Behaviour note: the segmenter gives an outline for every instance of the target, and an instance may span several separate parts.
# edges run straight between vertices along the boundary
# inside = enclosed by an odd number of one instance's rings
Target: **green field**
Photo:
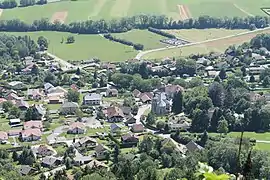
[[[62,32],[55,32],[47,31],[45,32],[12,32],[6,34],[12,34],[18,36],[28,35],[32,38],[36,40],[40,36],[46,37],[49,41],[49,52],[63,59],[68,60],[83,60],[91,58],[96,57],[103,61],[121,61],[129,59],[134,57],[137,53],[132,47],[113,42],[106,39],[98,35],[81,35]],[[61,43],[62,38],[66,39],[70,35],[75,36],[75,43],[71,44]]]
[[[252,38],[259,34],[264,33],[269,33],[270,29],[264,29],[262,30],[254,31],[250,33],[232,37],[228,38],[220,39],[214,41],[202,42],[204,43],[189,45],[184,47],[169,49],[163,49],[159,51],[147,53],[141,58],[150,60],[155,59],[161,59],[167,57],[172,57],[187,56],[193,54],[206,54],[212,52],[219,52],[223,53],[230,45],[239,45],[245,42],[249,42]],[[204,30],[193,30],[189,30],[185,33],[187,38],[190,37],[192,38],[192,33],[196,38],[200,39],[203,39],[203,35],[199,35],[203,32],[207,32],[209,30],[208,29]],[[217,34],[219,34],[217,30],[224,31],[221,29],[217,29],[216,35]],[[230,30],[226,30],[227,34]],[[194,32],[197,31],[197,33]],[[221,32],[220,35],[222,34]],[[225,35],[226,37],[226,32]]]
[[[249,138],[253,138],[257,140],[266,141],[270,141],[270,132],[264,133],[247,132],[246,132],[245,131],[243,137]],[[228,136],[233,137],[239,137],[241,136],[241,132],[231,132],[227,134]],[[210,135],[217,136],[221,134],[218,133],[209,133]]]
[[[181,39],[184,39],[191,42],[197,42],[204,41],[212,39],[220,38],[222,37],[229,36],[245,32],[249,31],[248,30],[242,29],[237,29],[233,30],[229,29],[184,29],[180,30],[162,30],[168,33],[172,34]]]
[[[66,11],[68,15],[65,22],[68,22],[91,19],[111,19],[144,13],[145,14],[154,14],[159,15],[163,14],[177,20],[180,19],[180,14],[178,5],[185,5],[189,10],[192,17],[197,17],[203,15],[207,15],[215,17],[235,17],[233,16],[244,17],[250,15],[264,15],[260,8],[269,6],[270,0],[262,0],[258,1],[248,0],[198,0],[194,1],[186,0],[169,0],[171,1],[163,0],[146,0],[148,1],[140,0],[79,0],[75,1],[63,1],[51,3],[44,5],[10,9],[5,9],[1,15],[1,19],[13,19],[18,17],[27,22],[31,22],[36,19],[47,18],[51,19],[54,13]]]
[[[166,38],[160,35],[153,33],[152,33],[147,30],[132,30],[130,31],[125,33],[121,33],[113,34],[113,36],[115,36],[119,38],[128,40],[134,43],[139,43],[144,45],[144,50],[151,49],[159,48],[167,46],[159,41],[163,39],[167,39]]]

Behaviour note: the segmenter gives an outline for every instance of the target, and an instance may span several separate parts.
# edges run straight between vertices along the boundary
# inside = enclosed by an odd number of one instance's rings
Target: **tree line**
[[[113,36],[110,34],[105,34],[104,37],[105,38],[110,40],[113,41],[126,45],[130,46],[134,46],[132,47],[136,50],[143,50],[144,46],[142,44],[136,43],[136,44],[130,41],[123,39],[118,38]]]
[[[149,27],[148,30],[149,31],[163,36],[169,38],[175,38],[177,37],[169,33],[163,31],[155,28]]]
[[[17,1],[15,0],[5,0],[0,3],[0,8],[5,9],[9,9],[14,8],[20,6],[18,7],[24,7],[36,5],[36,4],[39,5],[47,4],[47,0],[37,0],[39,1],[33,0],[20,0],[20,4],[18,5]]]
[[[186,29],[195,28],[199,29],[210,28],[242,29],[252,29],[268,27],[270,23],[270,18],[263,16],[247,17],[243,18],[239,17],[227,18],[229,17],[219,18],[207,16],[202,16],[196,19],[191,19],[183,21],[174,20],[167,17],[163,15],[162,16],[141,14],[133,16],[110,20],[107,21],[103,19],[99,20],[90,20],[84,21],[72,22],[68,24],[61,24],[60,22],[56,22],[52,23],[49,19],[44,18],[39,20],[35,20],[32,24],[28,24],[18,19],[8,20],[0,20],[0,31],[21,31],[25,32],[28,31],[57,31],[84,34],[114,33],[126,32],[132,29],[146,29],[150,27],[158,29]]]

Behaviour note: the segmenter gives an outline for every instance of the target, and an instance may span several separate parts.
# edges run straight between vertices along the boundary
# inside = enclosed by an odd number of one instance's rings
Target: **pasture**
[[[183,39],[192,42],[197,42],[224,37],[233,35],[238,34],[243,32],[247,32],[249,30],[241,29],[237,29],[233,30],[227,29],[216,29],[212,28],[214,29],[190,29],[172,30],[162,30],[168,33],[172,34],[181,39]]]
[[[194,1],[186,0],[169,0],[171,1],[163,0],[146,0],[148,1],[140,0],[78,0],[76,1],[62,1],[50,3],[41,6],[37,5],[28,7],[22,7],[11,9],[5,9],[2,13],[0,19],[12,19],[19,17],[20,19],[30,23],[34,20],[44,18],[52,19],[55,13],[65,13],[64,20],[65,23],[90,19],[112,19],[140,14],[142,13],[147,14],[166,15],[176,20],[183,20],[192,17],[198,17],[202,15],[207,15],[215,17],[232,17],[236,16],[241,17],[261,15],[266,15],[260,8],[269,6],[270,0],[250,1],[252,0],[198,0]]]
[[[124,39],[130,41],[134,43],[139,43],[144,45],[144,48],[145,50],[159,48],[164,47],[167,45],[165,44],[160,42],[160,40],[165,39],[166,39],[166,37],[150,32],[147,30],[131,30],[131,31],[124,33],[119,33],[111,34],[114,36],[118,38]]]
[[[76,61],[80,60],[84,60],[96,57],[103,61],[121,61],[129,59],[134,57],[137,53],[132,47],[113,42],[106,39],[98,35],[84,35],[74,34],[63,32],[56,32],[48,31],[44,32],[40,31],[41,32],[1,32],[3,33],[12,34],[18,36],[28,35],[35,40],[37,40],[39,36],[43,36],[47,38],[49,42],[49,47],[48,51],[57,56],[65,60]],[[71,44],[61,43],[62,39],[67,40],[65,39],[70,35],[74,36],[75,42]]]
[[[184,47],[180,47],[169,49],[165,49],[160,51],[152,52],[146,54],[141,58],[146,59],[161,59],[165,57],[166,57],[187,56],[193,54],[201,54],[213,52],[223,52],[231,45],[239,45],[245,42],[249,41],[258,34],[265,33],[270,33],[270,28],[262,30],[254,31],[252,32],[247,34],[243,34],[226,38],[214,40],[186,46]]]

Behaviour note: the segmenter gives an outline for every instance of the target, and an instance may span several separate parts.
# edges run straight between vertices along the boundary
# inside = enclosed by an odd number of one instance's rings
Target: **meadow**
[[[265,30],[260,30],[252,32],[247,34],[243,34],[227,38],[215,40],[216,41],[210,41],[192,45],[190,45],[183,47],[178,47],[170,49],[165,49],[160,51],[152,52],[146,54],[141,58],[150,60],[153,59],[161,59],[165,57],[187,56],[193,54],[206,54],[212,52],[218,52],[222,53],[223,52],[231,45],[239,45],[245,42],[247,42],[257,35],[263,33],[269,33],[270,29],[263,29]],[[197,35],[201,33],[199,31],[198,33],[194,33],[194,37],[199,36],[199,39],[201,35]]]
[[[75,61],[88,59],[96,57],[103,61],[122,61],[134,57],[138,53],[132,47],[113,42],[106,39],[98,35],[84,35],[74,34],[63,32],[41,31],[39,32],[26,32],[28,33],[22,32],[3,32],[1,33],[12,34],[18,36],[28,35],[35,40],[37,40],[39,36],[43,36],[47,38],[49,42],[49,47],[48,51],[57,56],[65,60]],[[74,36],[75,42],[71,44],[61,43],[62,39],[66,39],[70,35]]]
[[[176,20],[181,19],[179,6],[182,5],[190,12],[189,17],[198,17],[202,15],[207,15],[215,17],[233,17],[235,16],[242,17],[260,15],[266,15],[260,8],[269,6],[270,0],[250,1],[252,0],[198,0],[194,1],[186,0],[178,1],[180,0],[146,0],[148,1],[140,0],[78,0],[76,1],[61,1],[39,6],[39,5],[27,7],[10,9],[5,9],[1,15],[0,19],[13,19],[17,17],[29,23],[36,19],[47,18],[51,19],[54,13],[61,12],[67,12],[67,16],[65,20],[66,23],[90,19],[112,19],[140,14],[142,13],[147,14],[166,15]]]
[[[167,38],[160,35],[150,32],[147,30],[131,30],[131,31],[124,33],[116,33],[112,35],[122,39],[125,39],[134,43],[139,43],[144,45],[144,48],[145,50],[159,48],[167,46],[159,41]]]
[[[229,29],[217,29],[213,28],[211,29],[190,29],[172,30],[162,30],[165,32],[172,34],[181,39],[183,39],[192,42],[197,42],[224,37],[233,35],[249,31],[245,29],[237,29],[233,30]]]

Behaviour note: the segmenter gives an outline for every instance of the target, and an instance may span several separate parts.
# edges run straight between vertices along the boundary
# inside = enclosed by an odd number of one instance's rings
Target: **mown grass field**
[[[98,57],[101,61],[121,61],[129,59],[134,57],[137,53],[132,47],[113,42],[106,39],[98,35],[81,35],[62,32],[55,32],[48,31],[44,32],[10,32],[6,34],[12,34],[18,36],[28,35],[35,40],[37,40],[39,36],[45,36],[49,41],[49,47],[48,51],[57,56],[65,60],[70,60],[72,61],[89,59],[94,57]],[[75,36],[75,42],[71,44],[61,43],[63,37],[64,41],[69,35]],[[5,31],[1,33],[6,33]]]
[[[170,49],[166,49],[159,51],[149,53],[144,55],[142,58],[151,60],[156,59],[161,59],[167,57],[172,57],[187,56],[193,54],[204,54],[212,52],[223,52],[231,45],[239,45],[245,42],[249,42],[252,38],[259,34],[264,33],[269,33],[270,29],[263,29],[265,30],[260,30],[252,32],[253,33],[243,34],[241,35],[228,38],[205,42],[198,44],[181,47]],[[194,33],[194,37],[199,36],[197,37],[202,38],[204,37],[196,34],[200,34],[200,32],[197,33]],[[208,31],[206,30],[198,30],[201,31]]]
[[[160,42],[160,40],[165,39],[166,39],[166,37],[150,32],[147,30],[132,30],[130,31],[125,33],[121,33],[113,34],[113,36],[115,36],[119,38],[128,40],[134,43],[139,43],[144,45],[144,48],[145,50],[159,48],[167,46],[165,44]]]
[[[246,132],[245,131],[243,137],[249,138],[253,138],[257,140],[266,141],[270,141],[270,132],[264,133],[247,132]],[[228,136],[233,137],[237,138],[235,137],[239,137],[241,136],[241,132],[231,132],[226,135]],[[209,133],[210,135],[217,136],[221,134],[218,133]]]
[[[159,15],[163,14],[178,20],[180,16],[178,5],[185,5],[189,10],[192,17],[197,17],[203,15],[207,15],[217,17],[235,17],[233,16],[244,17],[250,15],[264,15],[260,8],[269,6],[270,0],[262,0],[258,1],[246,0],[198,0],[194,1],[186,0],[169,0],[171,1],[163,0],[146,0],[148,1],[140,0],[79,0],[75,1],[63,1],[51,3],[40,6],[39,5],[21,8],[7,9],[4,10],[0,19],[10,19],[19,18],[27,22],[31,22],[36,19],[45,18],[51,18],[54,13],[64,11],[69,12],[65,22],[68,23],[68,22],[91,19],[112,19],[144,13],[145,14],[154,14]]]
[[[245,32],[249,31],[248,30],[242,29],[237,29],[233,30],[227,29],[216,29],[212,28],[214,29],[190,29],[172,30],[162,30],[168,33],[172,34],[181,39],[184,39],[191,42],[197,42],[204,41],[212,39],[220,38],[222,37],[229,36]]]

